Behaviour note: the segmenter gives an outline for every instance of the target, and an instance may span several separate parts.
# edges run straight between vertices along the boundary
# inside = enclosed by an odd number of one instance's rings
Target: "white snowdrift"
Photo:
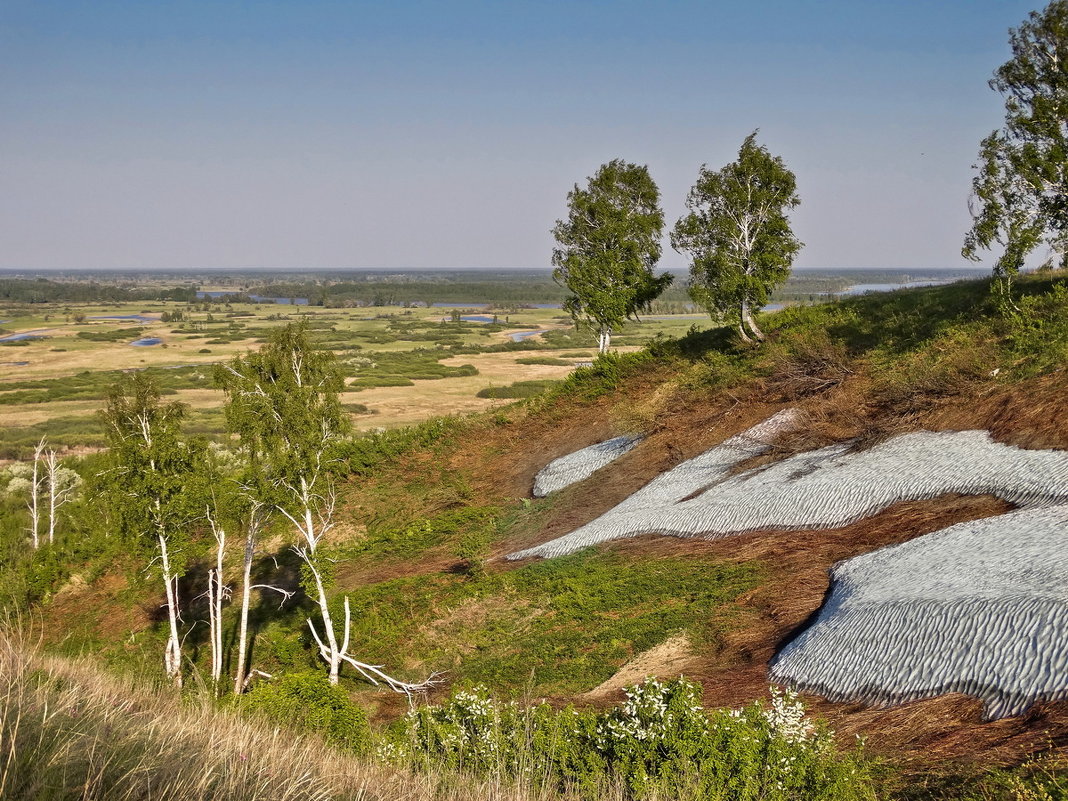
[[[991,719],[1021,714],[1035,701],[1068,698],[1068,505],[1025,510],[962,524],[840,563],[832,571],[832,592],[814,623],[791,642],[771,664],[772,680],[812,691],[830,699],[884,705],[960,691],[983,699],[985,716]]]
[[[536,474],[533,492],[534,497],[544,497],[551,493],[583,480],[587,478],[595,472],[631,450],[642,439],[637,436],[621,436],[595,444],[554,460]]]
[[[713,538],[762,529],[796,529],[838,527],[872,515],[899,501],[930,499],[946,493],[992,494],[1023,507],[1068,502],[1068,452],[1025,450],[995,442],[984,431],[918,432],[899,436],[864,451],[850,453],[848,442],[794,456],[769,466],[730,476],[731,467],[766,450],[772,436],[799,423],[799,414],[789,409],[661,475],[610,511],[572,532],[538,546],[508,555],[509,559],[558,556],[609,540],[649,533]]]

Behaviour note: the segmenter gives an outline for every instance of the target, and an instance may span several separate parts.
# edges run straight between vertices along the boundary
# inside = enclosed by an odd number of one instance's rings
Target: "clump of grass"
[[[540,356],[538,357],[521,357],[516,359],[516,364],[531,365],[570,366],[572,366],[573,362],[563,358],[550,357],[546,356]]]
[[[364,388],[388,386],[410,386],[414,380],[430,380],[477,375],[478,371],[473,365],[467,364],[456,366],[442,365],[440,360],[453,354],[446,351],[435,351],[417,349],[412,351],[384,352],[374,352],[362,357],[357,361],[350,362],[349,366],[354,369],[356,377],[349,385],[350,389],[358,390]]]
[[[77,333],[77,338],[94,342],[115,342],[124,341],[128,339],[136,339],[141,335],[142,331],[141,327],[130,327],[103,331],[81,331]]]
[[[506,386],[483,388],[476,393],[476,397],[494,399],[516,399],[533,397],[542,394],[559,385],[559,381],[548,379],[535,379],[515,382]]]
[[[768,385],[782,400],[793,400],[826,391],[842,383],[853,371],[849,353],[842,342],[832,339],[823,328],[805,328],[797,330],[784,332],[767,346],[764,358],[769,372]]]

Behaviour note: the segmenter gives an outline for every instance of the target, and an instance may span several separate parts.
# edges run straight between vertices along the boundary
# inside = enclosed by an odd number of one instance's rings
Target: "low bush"
[[[850,356],[843,342],[833,339],[823,328],[804,328],[791,331],[786,331],[767,344],[762,365],[767,370],[769,387],[783,400],[793,400],[826,391],[840,384],[853,373]]]
[[[315,733],[332,745],[354,751],[363,751],[369,743],[370,731],[366,715],[340,687],[330,684],[327,676],[321,671],[286,674],[278,680],[258,683],[241,701],[241,707],[278,725]]]
[[[349,391],[356,391],[369,388],[386,387],[413,386],[414,382],[409,378],[401,376],[370,376],[353,379],[348,385]]]
[[[560,381],[549,379],[535,379],[515,382],[506,386],[483,388],[476,393],[476,397],[492,399],[517,399],[533,397],[542,394],[559,385]]]
[[[351,439],[338,446],[338,456],[350,473],[357,475],[372,475],[387,464],[406,454],[421,448],[442,448],[451,446],[458,435],[465,431],[468,425],[467,421],[457,417],[437,417],[417,425],[364,434]]]
[[[606,353],[598,356],[591,366],[576,368],[564,381],[560,389],[561,394],[578,396],[583,399],[592,399],[614,390],[627,378],[648,366],[654,360],[649,350],[626,354]]]
[[[531,365],[568,366],[572,365],[574,362],[563,358],[541,356],[539,357],[521,357],[516,359],[516,364]]]
[[[414,709],[394,731],[392,739],[381,750],[384,755],[416,765],[440,765],[481,775],[518,776],[590,798],[611,788],[621,788],[627,797],[829,801],[869,800],[875,798],[870,766],[861,749],[840,751],[830,730],[807,719],[803,705],[792,693],[773,691],[769,707],[757,701],[742,709],[720,710],[710,715],[700,706],[701,686],[681,678],[664,683],[652,678],[626,689],[627,702],[602,712],[553,709],[544,703],[529,707],[495,701],[484,688],[456,692],[444,704]]]
[[[96,342],[114,342],[123,341],[127,339],[136,339],[141,336],[142,330],[140,326],[106,331],[79,331],[76,336],[80,339]]]

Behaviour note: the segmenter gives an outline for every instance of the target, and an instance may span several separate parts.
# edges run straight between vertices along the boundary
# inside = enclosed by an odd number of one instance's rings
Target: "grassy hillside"
[[[647,537],[619,542],[550,561],[506,562],[502,555],[562,534],[600,515],[660,473],[787,407],[800,408],[806,424],[779,440],[763,462],[849,438],[862,448],[905,430],[984,428],[1001,441],[1027,448],[1068,448],[1068,277],[1044,274],[1021,281],[1020,312],[1005,314],[993,308],[985,280],[866,296],[766,315],[762,321],[770,341],[758,349],[743,348],[729,329],[693,330],[680,338],[661,338],[641,352],[601,359],[542,394],[480,416],[450,418],[355,439],[345,447],[342,521],[332,536],[335,599],[350,596],[354,620],[352,653],[410,680],[441,671],[446,681],[429,699],[440,703],[450,691],[485,684],[500,698],[541,698],[604,709],[624,699],[620,689],[650,673],[699,679],[707,708],[738,707],[767,696],[766,662],[823,602],[832,563],[959,522],[1005,512],[1010,505],[991,497],[952,497],[898,504],[860,523],[820,532],[761,532],[715,541]],[[1002,798],[1013,784],[1063,793],[1056,751],[1021,770],[975,777],[991,766],[1015,766],[1068,740],[1068,703],[1043,705],[1024,717],[983,724],[976,700],[957,695],[880,711],[810,699],[811,707],[837,731],[839,742],[863,735],[870,751],[888,761],[886,792],[910,798]],[[95,526],[72,522],[57,546],[31,560],[21,542],[19,502],[5,498],[3,581],[6,603],[36,603],[49,651],[69,655],[86,653],[146,675],[158,674],[164,638],[157,588],[144,577],[144,562]],[[313,605],[300,592],[291,532],[276,524],[255,574],[298,593],[279,610],[277,596],[265,595],[254,609],[253,667],[276,676],[320,669],[305,623]],[[639,446],[594,476],[545,499],[529,497],[534,473],[554,458],[617,434],[644,434]],[[192,675],[207,669],[207,610],[202,598],[205,565],[194,565],[183,587],[187,666]],[[343,688],[382,726],[404,714],[405,699],[369,687],[349,674]],[[236,584],[239,554],[232,551],[228,579]],[[1062,797],[1026,788],[1018,798]]]

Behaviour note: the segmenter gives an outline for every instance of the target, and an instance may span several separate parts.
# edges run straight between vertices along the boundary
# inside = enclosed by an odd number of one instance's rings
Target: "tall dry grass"
[[[412,773],[333,750],[315,738],[264,726],[214,705],[210,700],[183,698],[170,689],[105,673],[85,659],[67,659],[43,654],[25,625],[0,625],[0,798],[7,800],[166,801],[324,801],[336,799],[376,801],[547,801],[552,795],[504,778],[486,780],[446,773]]]

